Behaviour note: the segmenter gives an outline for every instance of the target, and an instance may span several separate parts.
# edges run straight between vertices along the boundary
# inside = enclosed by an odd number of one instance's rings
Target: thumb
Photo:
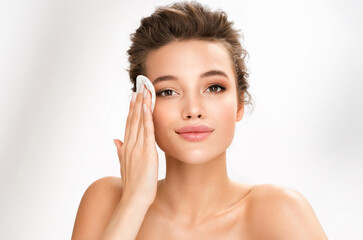
[[[122,147],[123,143],[119,140],[117,139],[113,139],[115,145],[118,150],[120,147]]]

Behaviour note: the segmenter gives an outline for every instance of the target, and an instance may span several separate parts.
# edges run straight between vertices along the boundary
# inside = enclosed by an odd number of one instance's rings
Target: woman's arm
[[[128,240],[128,239],[132,240],[136,239],[138,233],[145,216],[148,210],[149,206],[145,204],[132,201],[128,199],[124,200],[122,198],[116,209],[112,218],[107,227],[105,231],[101,236],[100,240],[116,240],[122,239]]]
[[[127,239],[135,239],[140,228],[149,206],[141,202],[136,202],[129,199],[122,198],[122,182],[120,178],[114,177],[105,177],[96,181],[90,185],[84,194],[78,209],[72,236],[72,240],[92,240]]]
[[[120,164],[121,179],[119,184],[115,184],[114,178],[109,178],[101,179],[92,184],[86,191],[81,201],[77,215],[72,238],[73,240],[88,239],[94,239],[109,240],[113,239],[132,240],[136,238],[144,218],[150,206],[154,201],[156,196],[158,181],[158,157],[155,140],[153,118],[150,108],[151,104],[151,95],[143,84],[138,95],[134,92],[129,107],[129,113],[126,124],[124,143],[118,139],[114,139]]]
[[[254,197],[250,204],[249,212],[250,226],[252,230],[253,239],[290,240],[290,239],[299,240],[326,240],[328,239],[311,206],[307,200],[298,192],[292,189],[269,184],[264,184],[258,186],[254,192]]]

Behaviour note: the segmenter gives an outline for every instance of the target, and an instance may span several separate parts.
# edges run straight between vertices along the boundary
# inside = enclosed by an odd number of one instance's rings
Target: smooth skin
[[[113,177],[102,178],[91,184],[83,195],[77,214],[73,231],[72,239],[236,239],[295,239],[328,239],[325,234],[312,208],[306,199],[295,190],[270,184],[252,185],[238,183],[228,178],[226,167],[226,150],[233,140],[236,122],[242,119],[244,110],[243,105],[238,105],[236,91],[236,77],[226,48],[220,43],[195,40],[173,42],[149,53],[146,62],[147,76],[153,83],[157,77],[172,75],[174,80],[163,81],[154,85],[157,95],[154,112],[150,113],[151,96],[148,90],[145,99],[139,93],[135,102],[131,101],[126,127],[124,142],[115,140],[121,167],[121,178]],[[200,142],[190,142],[183,139],[174,132],[181,126],[203,124],[213,128],[214,132],[206,139]],[[154,142],[165,152],[166,166],[166,178],[157,181],[158,159]],[[203,74],[212,70],[223,72],[226,76],[211,74],[203,77]],[[148,110],[143,113],[142,106],[145,102]]]

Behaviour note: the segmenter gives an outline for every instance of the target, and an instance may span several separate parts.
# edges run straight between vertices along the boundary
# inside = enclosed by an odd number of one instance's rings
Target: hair
[[[235,30],[232,26],[234,22],[228,21],[226,13],[221,10],[211,11],[209,7],[201,5],[200,3],[193,1],[189,2],[183,1],[174,3],[171,5],[159,6],[151,16],[142,18],[140,27],[130,37],[132,44],[127,52],[129,56],[128,59],[130,66],[128,70],[131,83],[133,84],[132,91],[136,91],[136,77],[139,75],[146,75],[146,66],[145,61],[148,53],[174,41],[193,40],[203,40],[222,43],[226,48],[230,56],[232,67],[235,71],[237,95],[237,99],[238,105],[243,104],[251,104],[251,96],[248,91],[249,85],[247,80],[249,75],[245,64],[245,60],[248,55],[247,51],[241,45],[239,38],[243,39],[243,35],[239,33],[241,30]]]

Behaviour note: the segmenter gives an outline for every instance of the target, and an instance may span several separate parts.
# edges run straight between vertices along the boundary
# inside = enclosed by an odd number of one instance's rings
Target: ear
[[[244,112],[244,104],[242,103],[238,103],[238,107],[236,119],[236,122],[238,122],[243,118]]]

